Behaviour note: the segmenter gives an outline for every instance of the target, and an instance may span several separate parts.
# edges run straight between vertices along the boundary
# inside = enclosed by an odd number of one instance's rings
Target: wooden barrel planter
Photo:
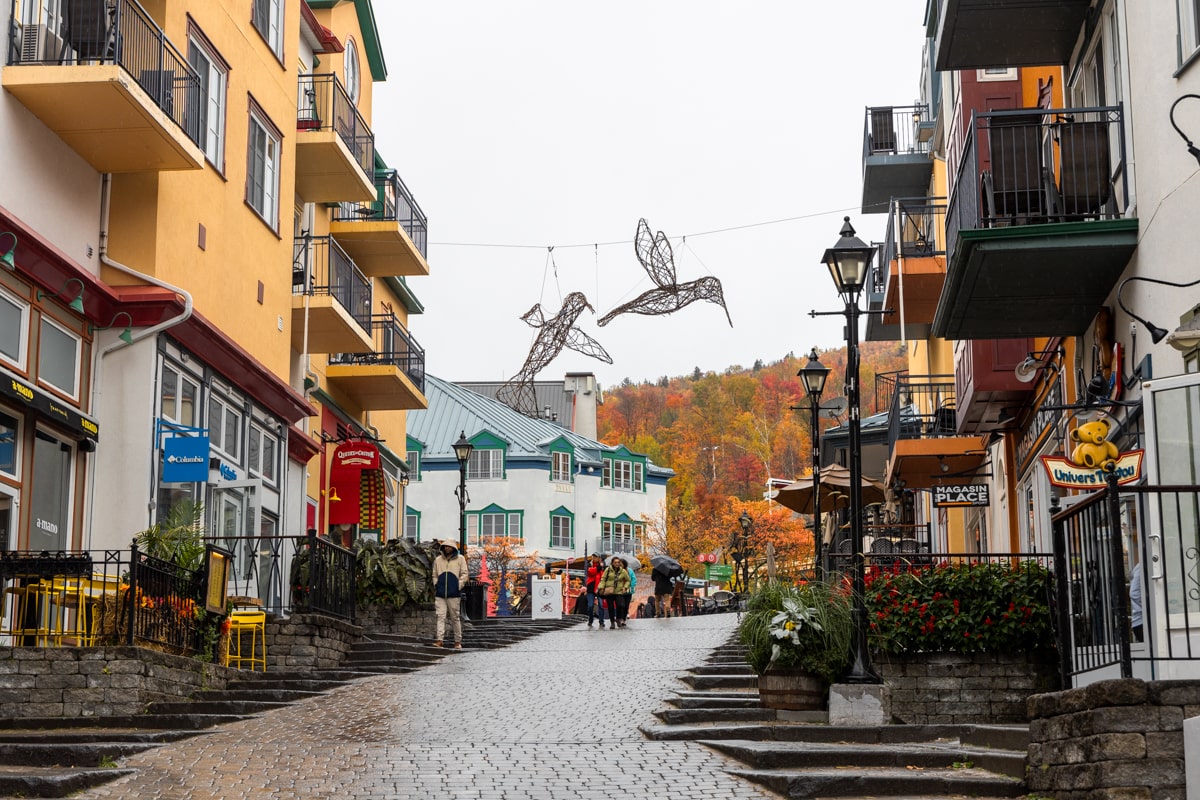
[[[825,709],[827,704],[827,688],[822,680],[811,673],[800,670],[777,670],[769,669],[758,677],[758,689],[761,706],[774,709],[804,711]]]

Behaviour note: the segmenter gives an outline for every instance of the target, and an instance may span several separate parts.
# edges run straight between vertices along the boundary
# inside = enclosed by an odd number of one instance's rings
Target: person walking
[[[628,621],[629,610],[633,607],[633,597],[636,591],[637,577],[634,568],[626,566],[630,580],[630,586],[624,603],[625,615],[623,623]]]
[[[656,614],[657,618],[671,617],[670,602],[674,582],[671,577],[660,571],[654,571],[651,576],[654,586],[654,593]]]
[[[609,566],[604,571],[598,586],[597,592],[607,605],[611,625],[610,629],[624,628],[627,615],[627,610],[630,580],[629,572],[624,560],[618,556],[613,556],[610,560]]]
[[[591,555],[591,560],[587,569],[585,586],[587,595],[588,621],[588,628],[592,627],[595,618],[599,616],[599,626],[602,630],[605,626],[606,615],[603,600],[598,596],[597,589],[604,572],[603,557],[598,553]]]
[[[442,542],[439,547],[440,553],[435,559],[433,568],[434,590],[434,599],[436,619],[435,647],[442,647],[445,638],[447,621],[449,621],[455,642],[454,649],[462,649],[461,595],[462,589],[469,576],[467,560],[458,550],[456,545],[450,542]]]

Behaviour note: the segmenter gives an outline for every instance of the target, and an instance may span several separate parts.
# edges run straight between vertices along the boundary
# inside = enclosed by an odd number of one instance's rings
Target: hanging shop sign
[[[66,405],[53,396],[23,381],[5,370],[0,370],[0,396],[15,401],[22,407],[31,409],[71,431],[93,440],[97,440],[99,433],[98,423]]]
[[[207,481],[209,468],[209,436],[178,436],[164,438],[162,448],[163,458],[162,481],[169,483],[198,483]]]
[[[989,489],[987,484],[968,484],[964,485],[933,486],[933,506],[941,508],[968,507],[989,507]]]
[[[1051,484],[1061,488],[1086,489],[1098,489],[1107,486],[1108,472],[1102,468],[1081,466],[1062,456],[1042,456],[1041,460]],[[1112,462],[1119,486],[1140,481],[1144,450],[1139,449],[1122,453]]]
[[[356,524],[367,530],[382,530],[386,512],[385,485],[379,450],[373,443],[359,440],[350,440],[339,444],[334,450],[330,467],[329,480],[331,489],[328,516],[330,524]]]

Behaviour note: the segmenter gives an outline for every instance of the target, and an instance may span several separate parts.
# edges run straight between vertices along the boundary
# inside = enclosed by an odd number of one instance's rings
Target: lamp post
[[[849,217],[845,217],[839,240],[823,254],[822,261],[828,268],[845,306],[847,352],[846,393],[848,404],[850,520],[852,541],[853,595],[853,620],[854,626],[850,667],[845,679],[847,683],[878,684],[883,682],[872,668],[866,637],[867,622],[864,596],[865,576],[861,457],[858,323],[860,312],[858,303],[868,270],[876,249],[855,236]]]
[[[742,579],[742,592],[748,592],[749,588],[748,580],[749,564],[749,537],[753,530],[753,519],[749,516],[747,512],[743,511],[738,520],[741,530],[741,545],[739,549],[741,563]]]
[[[459,550],[465,557],[467,545],[466,526],[466,505],[467,501],[466,486],[467,465],[474,446],[466,439],[464,431],[462,431],[459,439],[453,446],[454,452],[459,465],[460,482],[457,491],[459,506]]]
[[[809,362],[797,373],[802,381],[809,400],[811,416],[813,494],[814,562],[816,574],[819,580],[824,574],[822,555],[823,536],[821,523],[819,437],[819,412],[820,400],[827,377],[831,370],[819,362],[815,346],[809,355]]]

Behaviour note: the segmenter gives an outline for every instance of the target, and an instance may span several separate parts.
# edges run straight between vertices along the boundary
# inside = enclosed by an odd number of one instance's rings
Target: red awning
[[[358,440],[350,440],[338,444],[334,451],[330,468],[329,519],[330,524],[356,524],[367,530],[382,530],[386,511],[384,478],[378,448],[370,442]]]

